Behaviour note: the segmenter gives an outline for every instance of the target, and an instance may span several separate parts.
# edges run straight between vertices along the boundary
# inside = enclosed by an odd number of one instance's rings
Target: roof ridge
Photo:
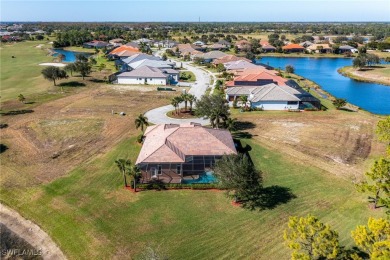
[[[229,130],[225,129],[217,129],[211,128],[213,129],[202,127],[205,131],[211,135],[222,144],[226,147],[228,147],[231,151],[235,152],[237,151],[232,150],[231,147],[228,146],[224,143],[218,138],[209,131],[209,130],[213,131],[211,130],[227,131]]]

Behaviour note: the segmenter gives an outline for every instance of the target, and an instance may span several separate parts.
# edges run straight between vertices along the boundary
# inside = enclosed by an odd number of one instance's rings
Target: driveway
[[[208,119],[197,118],[187,119],[177,119],[171,118],[167,116],[166,113],[175,109],[172,105],[167,105],[158,108],[147,111],[145,115],[148,119],[148,121],[154,124],[183,124],[192,122],[201,124],[202,125],[206,125],[210,124]],[[204,94],[209,86],[210,81],[210,76],[214,76],[214,82],[213,86],[210,86],[213,90],[215,83],[215,76],[208,72],[202,69],[195,66],[190,65],[189,62],[176,62],[178,68],[182,64],[184,69],[185,69],[194,73],[197,82],[191,83],[191,87],[188,93],[193,94],[198,100]],[[181,107],[185,106],[182,102]]]

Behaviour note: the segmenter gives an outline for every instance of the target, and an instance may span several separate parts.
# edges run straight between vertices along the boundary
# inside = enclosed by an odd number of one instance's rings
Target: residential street
[[[151,123],[156,124],[170,124],[168,123],[176,124],[180,124],[193,122],[198,123],[205,125],[209,124],[209,120],[200,118],[186,119],[177,119],[171,118],[166,115],[167,112],[174,110],[174,107],[171,105],[166,105],[146,112],[145,115]],[[210,81],[210,76],[214,76],[214,82],[213,86],[210,86],[213,90],[215,83],[215,76],[211,74],[200,68],[191,65],[187,62],[176,62],[178,67],[180,67],[181,63],[183,64],[183,68],[194,73],[196,78],[196,82],[192,83],[190,88],[189,93],[195,95],[197,99],[201,98],[201,97],[206,91],[209,86]],[[154,55],[159,56],[159,52]],[[181,103],[181,107],[185,106]]]

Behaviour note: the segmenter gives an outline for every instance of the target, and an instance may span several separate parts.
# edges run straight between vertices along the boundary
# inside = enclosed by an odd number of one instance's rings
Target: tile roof
[[[309,50],[317,50],[317,46],[318,47],[322,46],[323,49],[331,49],[330,45],[328,44],[313,44],[308,47],[306,48]]]
[[[287,80],[280,76],[278,76],[272,73],[268,73],[268,71],[263,71],[259,73],[247,74],[242,75],[235,78],[234,77],[234,81],[254,81],[263,80],[267,79],[272,80],[278,85],[283,86],[281,85],[286,85]]]
[[[251,102],[268,101],[301,101],[296,95],[300,95],[302,93],[297,90],[293,88],[286,86],[279,86],[275,84],[271,83],[266,85],[260,86],[249,86],[231,87],[226,90],[226,94],[231,95],[248,95]]]
[[[243,60],[237,60],[239,61],[235,61],[224,63],[226,70],[233,70],[249,68],[255,68],[258,66],[250,62]]]
[[[195,54],[194,57],[197,57],[205,59],[216,59],[224,57],[228,55],[228,54],[225,53],[220,51],[210,51],[210,52],[198,54]]]
[[[137,48],[125,45],[123,45],[121,46],[117,48],[116,48],[109,53],[110,54],[115,54],[125,51],[129,51],[135,53],[140,53],[140,50]]]
[[[142,67],[135,69],[129,72],[124,72],[117,75],[117,77],[130,77],[135,78],[140,77],[145,78],[143,77],[152,78],[165,78],[168,76],[159,69],[154,67],[146,66],[142,66]]]
[[[136,162],[136,164],[145,163],[181,163],[185,162],[186,155],[187,156],[205,155],[204,156],[231,154],[237,154],[231,134],[226,129],[213,129],[204,127],[198,124],[190,123],[192,124],[164,124],[148,127],[145,132],[146,137]]]
[[[128,64],[132,62],[136,62],[137,61],[146,59],[153,60],[161,60],[160,58],[152,55],[150,55],[143,53],[137,53],[133,55],[128,57],[128,58],[123,59],[123,63],[124,62]]]
[[[146,66],[158,68],[172,68],[175,66],[175,62],[172,62],[160,60],[155,60],[143,59],[137,61],[128,63],[129,66],[134,69],[144,66]]]
[[[225,63],[233,61],[244,60],[248,62],[252,62],[250,60],[243,57],[238,57],[234,55],[227,55],[222,57],[221,57],[214,60],[212,63],[217,65],[218,64]]]
[[[284,50],[295,49],[299,49],[303,50],[306,49],[298,44],[288,44],[290,45],[283,46],[282,49]]]

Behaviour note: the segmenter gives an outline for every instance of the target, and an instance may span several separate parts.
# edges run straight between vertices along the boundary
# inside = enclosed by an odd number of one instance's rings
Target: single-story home
[[[310,46],[314,44],[310,41],[303,41],[305,42],[301,42],[299,45],[305,48],[306,48]]]
[[[273,46],[269,44],[264,44],[263,46],[262,44],[262,48],[261,46],[263,52],[275,52],[276,50],[277,49]]]
[[[289,80],[284,78],[280,76],[275,75],[274,73],[264,70],[257,73],[247,74],[235,77],[233,81],[230,81],[226,82],[226,87],[231,88],[229,87],[244,86],[260,86],[270,84],[272,83],[281,86],[287,86],[289,81]]]
[[[239,60],[237,61],[233,61],[225,63],[224,64],[226,70],[240,70],[248,68],[255,68],[258,66],[254,64],[245,60]]]
[[[249,42],[246,40],[239,40],[241,41],[237,41],[235,44],[236,47],[240,50],[245,50],[250,48],[251,46],[250,42]]]
[[[110,44],[106,42],[102,41],[94,40],[90,42],[83,43],[83,47],[86,48],[96,48],[98,49],[108,47]]]
[[[168,73],[164,73],[161,69],[153,67],[147,66],[143,66],[141,67],[128,72],[123,72],[117,75],[116,76],[117,80],[116,84],[138,84],[159,85],[166,85],[168,84],[170,79],[170,75]]]
[[[357,53],[358,51],[358,49],[354,47],[347,45],[342,45],[344,46],[340,46],[339,49],[339,53]]]
[[[230,42],[223,39],[222,39],[217,42],[217,43],[222,45],[226,47],[228,50],[229,48],[230,50],[231,44]]]
[[[208,48],[206,49],[215,50],[225,50],[229,48],[226,45],[217,43],[213,43],[215,44],[205,46]]]
[[[193,44],[197,46],[203,46],[206,44],[202,41],[198,40],[199,41],[195,41]]]
[[[135,69],[139,68],[143,66],[147,66],[156,68],[165,69],[171,69],[175,68],[176,64],[175,62],[166,61],[160,60],[143,59],[141,59],[143,60],[136,60],[138,61],[128,63],[128,65],[130,68],[131,69]]]
[[[225,53],[220,51],[210,51],[210,52],[198,54],[193,55],[191,59],[200,58],[204,59],[204,62],[208,63],[213,61],[213,60],[227,56],[228,54]]]
[[[121,46],[116,48],[111,51],[108,55],[109,57],[114,58],[119,58],[123,59],[131,56],[138,53],[141,53],[139,49],[137,48],[125,45],[123,45]]]
[[[216,160],[220,159],[224,155],[237,154],[237,152],[230,132],[224,129],[215,129],[204,127],[199,124],[193,123],[188,124],[164,124],[149,126],[144,133],[145,139],[138,157],[136,161],[136,165],[141,171],[142,175],[141,182],[146,183],[155,180],[161,181],[167,183],[184,183],[188,180],[195,180],[210,171],[214,165]]]
[[[172,48],[178,45],[178,43],[174,41],[168,40],[164,40],[162,41],[158,41],[154,42],[154,46],[156,47],[171,48]]]
[[[109,41],[110,44],[116,47],[117,46],[121,46],[124,41],[124,39],[118,38],[114,39],[113,39]]]
[[[249,62],[251,62],[252,61],[244,57],[238,57],[234,55],[227,55],[220,58],[215,59],[212,63],[215,65],[222,64],[235,61],[243,60]]]
[[[311,52],[322,53],[331,53],[332,51],[332,49],[329,44],[313,44],[305,49],[307,49],[307,50]]]
[[[239,105],[245,106],[240,100],[240,97],[244,96],[248,97],[248,105],[253,108],[259,108],[265,110],[278,110],[299,109],[305,102],[309,103],[307,97],[311,96],[316,102],[317,107],[320,104],[319,101],[306,92],[301,89],[297,89],[287,86],[280,86],[273,83],[260,86],[240,86],[228,88],[226,90],[226,98],[232,107],[234,100],[237,100]],[[305,97],[305,100],[301,100],[300,96],[301,97]]]
[[[282,50],[288,52],[304,52],[305,48],[301,46],[298,44],[289,44],[287,45],[282,47]]]

